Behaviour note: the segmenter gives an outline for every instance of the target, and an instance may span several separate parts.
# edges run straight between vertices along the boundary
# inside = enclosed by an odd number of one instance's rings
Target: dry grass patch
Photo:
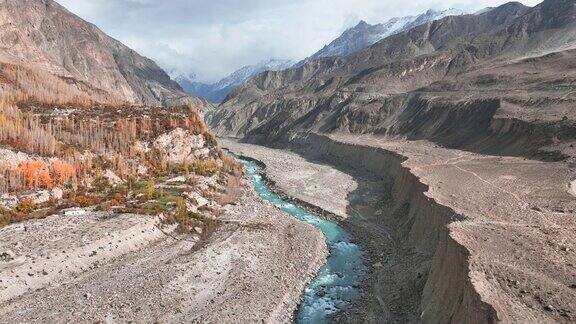
[[[217,197],[217,203],[222,206],[230,204],[235,204],[241,195],[243,190],[241,176],[239,175],[229,175],[226,179],[225,191]]]

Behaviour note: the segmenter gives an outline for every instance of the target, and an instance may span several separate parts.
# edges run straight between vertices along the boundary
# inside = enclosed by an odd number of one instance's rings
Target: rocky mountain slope
[[[176,103],[190,100],[178,84],[170,79],[168,75],[151,60],[144,57],[105,34],[96,27],[74,15],[52,0],[2,0],[0,7],[0,59],[3,71],[12,66],[16,66],[21,69],[54,76],[75,88],[80,88],[94,98],[97,94],[102,97],[102,101],[119,101],[134,104],[143,104],[154,105]]]
[[[290,60],[269,59],[258,63],[254,65],[245,66],[226,77],[215,83],[209,84],[194,81],[189,78],[183,77],[177,77],[176,80],[183,88],[187,93],[204,98],[212,103],[219,103],[223,101],[228,94],[251,78],[265,71],[277,71],[289,68],[295,63]]]
[[[570,48],[576,41],[574,0],[548,0],[531,9],[518,3],[509,3],[479,15],[453,16],[424,24],[405,32],[391,36],[364,50],[345,58],[326,58],[309,62],[300,67],[279,72],[266,72],[251,81],[227,100],[213,117],[212,124],[219,133],[247,138],[253,141],[273,141],[293,130],[340,131],[359,133],[369,132],[388,135],[430,139],[455,147],[465,146],[479,150],[496,152],[501,149],[513,154],[530,154],[555,142],[571,140],[574,118],[570,111],[572,101],[571,82],[575,72],[571,63],[574,53]],[[512,136],[523,139],[523,144],[492,146],[485,140]],[[557,146],[555,155],[571,154],[565,146]],[[563,129],[559,139],[555,129]]]
[[[320,50],[303,61],[298,64],[301,64],[313,60],[326,57],[341,56],[347,56],[372,45],[377,42],[391,35],[405,31],[425,23],[431,21],[443,18],[449,16],[455,16],[465,14],[461,11],[456,9],[449,9],[441,11],[430,10],[417,16],[395,17],[383,23],[373,25],[369,24],[364,21],[360,21],[356,26],[346,30],[342,35],[337,38]]]

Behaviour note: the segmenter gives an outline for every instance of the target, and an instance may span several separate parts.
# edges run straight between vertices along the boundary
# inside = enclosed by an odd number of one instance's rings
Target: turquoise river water
[[[271,191],[261,175],[262,169],[253,161],[244,161],[246,173],[252,180],[255,190],[262,199],[280,208],[287,213],[300,220],[311,224],[321,230],[325,237],[329,250],[329,254],[326,265],[322,267],[313,280],[304,291],[303,301],[298,309],[297,323],[330,323],[330,315],[348,308],[357,297],[359,293],[358,286],[366,269],[363,263],[363,257],[361,249],[355,244],[350,241],[348,233],[341,227],[337,223],[323,219],[290,202],[284,200]]]

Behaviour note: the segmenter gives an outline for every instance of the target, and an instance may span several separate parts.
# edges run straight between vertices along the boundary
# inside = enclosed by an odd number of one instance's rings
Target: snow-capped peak
[[[194,82],[198,79],[194,73],[187,72],[189,73],[178,71],[180,70],[172,69],[168,71],[168,75],[169,75],[171,79],[177,81],[178,83],[185,82]]]
[[[402,32],[431,21],[454,15],[461,15],[465,13],[460,10],[453,8],[441,11],[429,10],[421,15],[415,16],[395,17],[383,23],[372,25],[362,20],[355,26],[346,30],[342,35],[313,55],[299,64],[309,60],[325,57],[340,56],[346,56],[369,46],[391,35]]]
[[[205,98],[209,101],[215,103],[220,103],[232,90],[241,85],[254,76],[265,71],[274,71],[286,69],[294,65],[294,61],[289,60],[269,59],[260,62],[254,65],[248,65],[243,67],[226,77],[215,83],[209,84],[198,82],[188,81],[180,76],[177,76],[175,80],[183,87],[185,91],[191,94]]]
[[[227,77],[219,81],[216,85],[216,89],[221,89],[227,87],[240,85],[247,81],[251,77],[265,71],[273,71],[282,70],[291,67],[294,63],[294,61],[289,60],[269,59],[260,62],[254,65],[249,65],[245,66],[234,72]]]

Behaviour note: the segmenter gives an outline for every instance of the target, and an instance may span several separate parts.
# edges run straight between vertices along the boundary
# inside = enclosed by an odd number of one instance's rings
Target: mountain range
[[[213,116],[212,125],[222,135],[235,136],[256,142],[280,140],[293,131],[300,130],[331,132],[371,133],[432,139],[453,147],[467,146],[490,151],[503,150],[509,153],[561,156],[573,154],[565,148],[555,153],[542,153],[547,144],[559,140],[555,125],[568,122],[573,99],[571,89],[574,53],[570,48],[576,45],[575,0],[548,0],[533,8],[511,2],[480,14],[453,16],[429,22],[386,38],[372,46],[346,57],[331,57],[312,60],[298,67],[278,72],[263,72],[232,94]],[[513,121],[518,124],[511,135],[511,129],[497,130]],[[512,138],[516,138],[515,145],[506,145]]]
[[[414,280],[408,290],[417,292],[417,301],[405,314],[416,314],[415,319],[400,322],[446,323],[547,322],[572,323],[575,307],[573,259],[560,244],[573,246],[574,210],[573,206],[576,171],[576,90],[576,0],[546,0],[532,8],[513,1],[480,13],[445,17],[390,36],[351,55],[314,59],[287,70],[261,73],[231,94],[211,116],[210,125],[222,137],[235,137],[238,141],[294,151],[309,161],[333,165],[354,175],[363,169],[378,182],[378,191],[391,192],[378,202],[376,222],[391,225],[402,242],[414,242],[409,254],[432,247],[429,276],[418,291]],[[402,305],[411,298],[398,297],[394,294],[390,303]],[[423,202],[440,204],[443,208],[436,211],[424,206]],[[496,211],[495,205],[511,206],[510,211]],[[441,223],[445,228],[437,233],[430,230]],[[455,275],[458,266],[465,268],[463,276]],[[485,201],[486,207],[478,208],[477,201]],[[564,168],[559,174],[549,167]],[[361,214],[355,209],[351,209],[350,215]],[[297,169],[298,178],[306,172]],[[425,147],[415,153],[413,147]],[[533,234],[527,228],[539,228]],[[414,268],[411,258],[408,267]]]
[[[450,9],[442,11],[429,10],[422,14],[415,16],[395,17],[383,23],[373,25],[369,24],[362,20],[355,27],[348,29],[340,36],[324,47],[320,50],[298,64],[302,64],[311,60],[327,57],[340,56],[347,56],[372,45],[381,40],[389,36],[412,28],[427,22],[450,16],[462,15],[465,12],[455,9]]]
[[[296,65],[301,65],[308,61],[324,57],[339,56],[346,56],[372,45],[382,39],[393,34],[406,30],[430,21],[453,15],[463,15],[462,11],[454,9],[441,11],[430,10],[420,15],[393,18],[381,24],[371,25],[361,20],[355,27],[348,29],[340,36],[317,52]],[[179,74],[174,77],[187,93],[205,98],[212,103],[220,103],[226,98],[228,94],[251,78],[265,71],[277,71],[286,69],[295,66],[295,61],[270,59],[251,65],[245,66],[219,81],[211,84],[196,81],[194,75]]]

